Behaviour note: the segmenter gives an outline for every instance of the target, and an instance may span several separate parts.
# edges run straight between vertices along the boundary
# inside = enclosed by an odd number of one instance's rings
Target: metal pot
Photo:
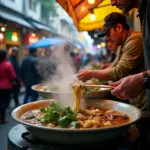
[[[95,100],[87,99],[89,100],[85,100],[82,106],[86,107],[89,106],[105,108],[112,109],[120,112],[125,113],[131,118],[130,122],[126,124],[114,127],[103,128],[95,129],[76,129],[56,128],[49,128],[41,126],[37,126],[27,123],[26,123],[21,120],[21,116],[26,112],[35,109],[39,109],[43,107],[46,107],[50,104],[48,103],[52,100],[43,100],[26,104],[20,106],[14,110],[13,109],[12,115],[13,119],[14,119],[18,122],[24,125],[27,130],[34,136],[39,139],[49,143],[56,144],[71,145],[96,144],[100,142],[113,139],[123,135],[127,131],[131,124],[132,124],[138,120],[141,116],[141,111],[137,108],[128,104],[110,100]]]
[[[39,88],[41,88],[45,85],[43,84],[38,84],[33,86],[32,85],[32,90],[36,91],[36,93],[37,91],[39,95],[44,99],[55,99],[59,101],[62,101],[65,105],[70,106],[74,105],[73,104],[73,98],[74,100],[72,92],[68,93],[70,92],[59,92],[50,90],[48,91],[44,91]],[[70,101],[67,100],[69,99]]]
[[[44,91],[39,89],[41,88],[38,88],[43,86],[43,84],[38,84],[33,86],[32,85],[32,90],[37,91],[42,98],[44,99],[48,99],[53,98],[51,99],[55,99],[59,100],[58,99],[62,100],[63,98],[63,100],[68,99],[73,100],[73,96],[71,92],[70,93],[68,92],[59,92],[53,91],[49,90],[51,91]],[[96,98],[103,99],[107,98],[108,94],[109,96],[110,88],[106,88],[104,89],[100,88],[98,91],[94,91],[86,93],[82,96],[83,98],[90,99]],[[71,104],[68,105],[71,106],[72,106],[72,102]]]

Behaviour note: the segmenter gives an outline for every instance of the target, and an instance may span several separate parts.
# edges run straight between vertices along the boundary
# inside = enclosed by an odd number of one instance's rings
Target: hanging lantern
[[[88,4],[95,4],[95,0],[88,0]]]

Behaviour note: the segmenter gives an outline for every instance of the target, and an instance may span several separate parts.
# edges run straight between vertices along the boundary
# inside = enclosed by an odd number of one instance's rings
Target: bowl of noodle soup
[[[22,105],[13,110],[12,115],[13,119],[22,124],[28,131],[30,133],[35,137],[45,142],[54,144],[71,145],[96,144],[103,141],[108,141],[117,138],[121,136],[128,131],[129,127],[134,123],[140,119],[141,115],[141,111],[137,108],[128,104],[111,100],[90,99],[86,99],[82,100],[80,95],[82,87],[78,85],[73,85],[74,95],[74,102],[72,107],[60,108],[62,107],[56,107],[55,100],[42,100]]]

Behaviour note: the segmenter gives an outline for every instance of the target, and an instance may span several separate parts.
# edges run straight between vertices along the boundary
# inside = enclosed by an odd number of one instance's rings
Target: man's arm
[[[136,74],[134,73],[139,72],[143,70],[144,68],[143,50],[143,46],[142,39],[138,37],[137,39],[132,39],[129,41],[128,42],[123,51],[122,57],[121,58],[117,65],[114,67],[112,69],[110,73],[112,76],[114,80],[118,80],[131,74]]]
[[[99,70],[94,70],[90,71],[90,74],[91,78],[96,78],[102,80],[112,80],[112,77],[110,73],[111,68],[105,68],[107,69]]]
[[[103,70],[85,70],[81,71],[78,75],[78,78],[83,81],[84,81],[88,80],[92,78],[96,78],[102,80],[118,80],[129,75],[133,73],[132,71],[138,71],[142,70],[142,66],[144,69],[144,64],[142,61],[144,61],[143,58],[143,46],[141,38],[135,38],[137,39],[130,40],[124,49],[123,53],[120,60],[119,59],[118,64],[111,68],[107,68]],[[143,63],[143,67],[141,64]],[[138,70],[137,69],[138,67]]]

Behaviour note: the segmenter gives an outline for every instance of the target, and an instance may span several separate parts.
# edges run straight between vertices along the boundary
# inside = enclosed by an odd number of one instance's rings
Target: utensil
[[[111,89],[111,86],[107,85],[91,85],[85,84],[82,86],[86,87],[99,88],[107,88]]]
[[[126,114],[131,118],[130,122],[125,124],[113,127],[90,129],[80,129],[82,130],[77,129],[57,128],[49,128],[42,126],[37,126],[27,123],[26,123],[21,120],[21,116],[26,112],[35,109],[39,109],[43,107],[47,107],[52,100],[43,100],[30,103],[20,106],[13,110],[12,114],[11,114],[14,120],[15,120],[19,123],[24,125],[27,130],[35,137],[40,140],[45,142],[54,144],[71,145],[81,145],[86,144],[88,145],[93,144],[97,144],[100,142],[109,140],[120,137],[121,136],[126,132],[127,132],[131,124],[135,123],[135,122],[141,118],[141,111],[137,108],[131,105],[111,100],[104,100],[88,99],[83,101],[82,101],[86,107],[98,107],[110,109],[118,111]]]

